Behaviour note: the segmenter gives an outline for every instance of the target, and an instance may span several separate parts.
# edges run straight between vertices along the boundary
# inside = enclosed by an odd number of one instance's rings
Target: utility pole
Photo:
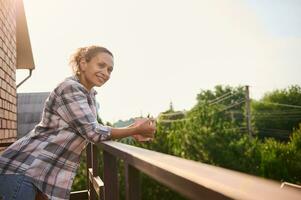
[[[245,103],[246,107],[246,121],[247,129],[250,139],[252,136],[251,120],[250,102],[249,88],[248,84],[246,87],[245,85],[245,93],[246,105]]]

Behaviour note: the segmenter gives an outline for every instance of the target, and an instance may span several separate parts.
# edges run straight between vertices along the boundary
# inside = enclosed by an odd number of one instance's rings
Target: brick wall
[[[0,72],[0,143],[7,142],[13,142],[16,140],[17,132],[17,125],[16,86],[16,34],[16,0],[0,0],[0,67],[1,65]]]

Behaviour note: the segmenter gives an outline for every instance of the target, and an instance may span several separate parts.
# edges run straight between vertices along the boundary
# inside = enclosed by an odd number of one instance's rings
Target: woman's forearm
[[[111,128],[111,139],[118,139],[130,136],[137,134],[137,130],[136,127],[126,127],[122,128]]]

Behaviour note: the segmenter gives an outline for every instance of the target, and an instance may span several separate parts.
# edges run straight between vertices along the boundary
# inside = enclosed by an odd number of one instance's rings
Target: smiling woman
[[[75,74],[67,78],[62,82],[51,92],[44,105],[41,122],[31,131],[25,136],[19,139],[5,150],[0,157],[0,197],[3,195],[4,199],[29,200],[33,200],[36,195],[41,199],[49,199],[62,200],[69,199],[71,187],[77,168],[79,165],[80,155],[89,142],[94,143],[99,143],[105,140],[117,139],[129,136],[132,136],[139,141],[144,141],[145,138],[153,138],[156,127],[153,119],[144,118],[137,120],[128,127],[116,128],[101,125],[97,121],[96,101],[95,99],[96,91],[92,88],[95,86],[99,87],[106,83],[110,78],[111,73],[113,69],[113,54],[104,47],[94,46],[79,48],[72,57],[70,62]]]
[[[113,55],[110,51],[103,47],[95,46],[88,46],[90,47],[79,48],[72,56],[70,60],[70,64],[73,70],[78,77],[81,83],[89,90],[94,86],[98,86],[98,87],[102,86],[105,82],[109,80],[111,73],[113,70]]]

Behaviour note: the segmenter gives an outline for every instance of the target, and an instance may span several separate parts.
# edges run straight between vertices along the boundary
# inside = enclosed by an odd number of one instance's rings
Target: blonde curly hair
[[[69,64],[72,68],[73,73],[75,73],[79,72],[79,64],[81,59],[83,58],[88,62],[99,53],[107,53],[113,57],[113,55],[109,50],[104,47],[92,45],[93,46],[82,47],[77,49],[70,57]]]

